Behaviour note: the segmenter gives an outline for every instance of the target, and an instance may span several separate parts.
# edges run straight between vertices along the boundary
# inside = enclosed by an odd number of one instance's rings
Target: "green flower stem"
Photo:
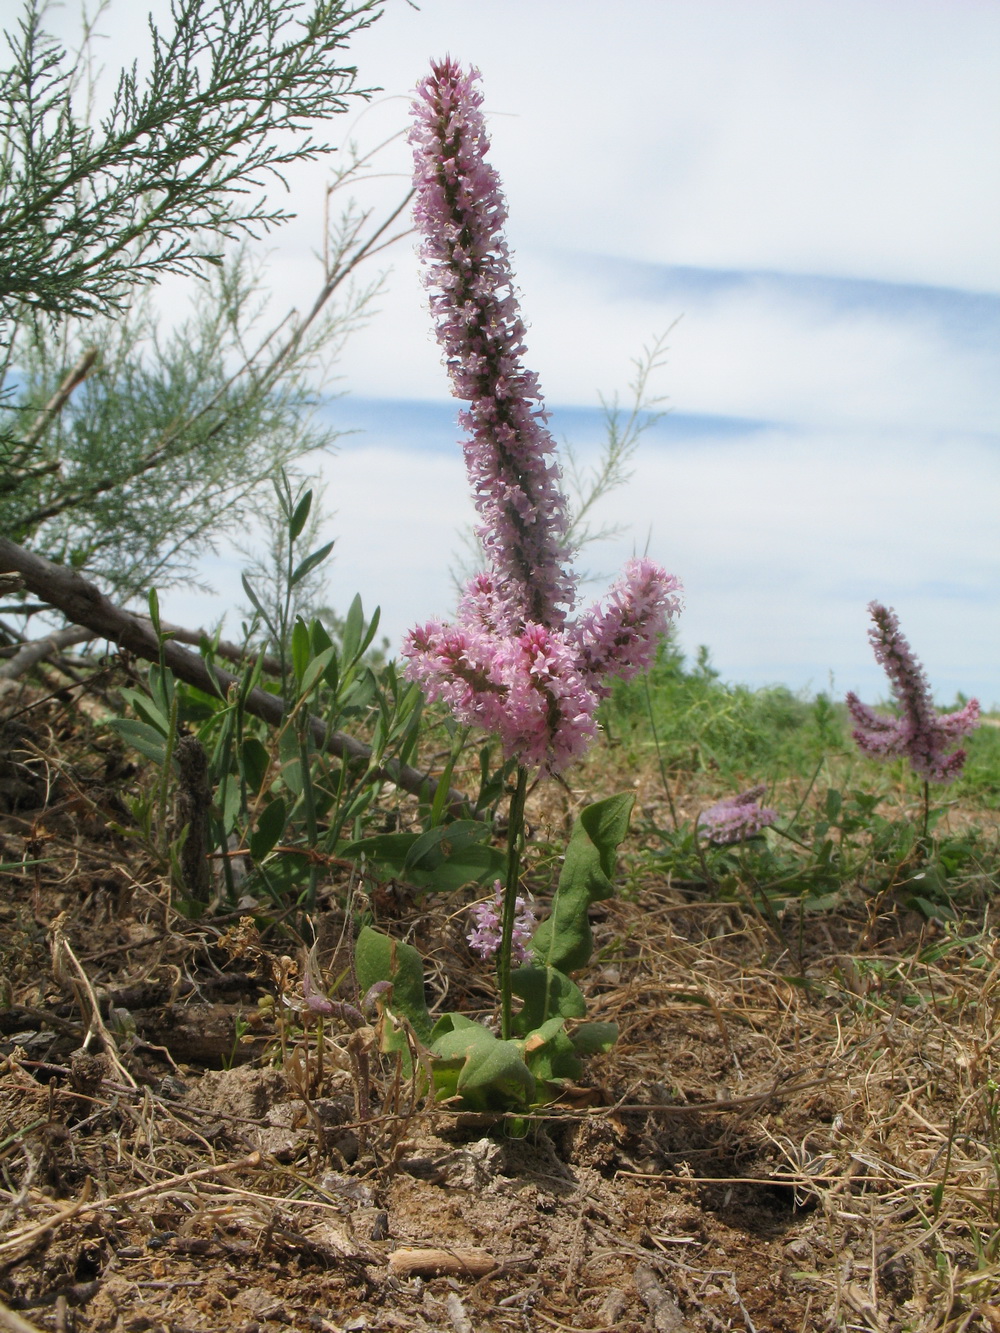
[[[166,823],[168,799],[173,756],[176,746],[178,722],[178,699],[175,691],[171,700],[168,721],[168,732],[164,749],[164,759],[159,782],[157,806],[157,830],[158,850],[163,857],[167,855],[169,844]],[[161,660],[162,658],[162,639],[161,641]]]
[[[923,785],[923,839],[926,844],[929,832],[930,794],[929,781],[925,779]]]
[[[503,903],[501,942],[499,951],[497,972],[501,999],[501,1035],[504,1040],[510,1039],[512,1030],[511,962],[513,934],[520,874],[520,860],[524,826],[524,813],[527,789],[528,769],[520,764],[517,770],[516,786],[511,798],[509,814],[506,880]]]

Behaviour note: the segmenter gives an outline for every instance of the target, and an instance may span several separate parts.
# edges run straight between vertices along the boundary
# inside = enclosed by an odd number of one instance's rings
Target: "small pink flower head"
[[[407,675],[420,682],[430,699],[444,699],[461,722],[499,734],[507,757],[516,757],[521,764],[556,773],[584,752],[596,735],[597,696],[580,672],[573,652],[558,633],[536,624],[526,624],[519,634],[502,636],[488,633],[470,591],[462,607],[472,623],[446,627],[434,622],[409,632],[402,650],[408,661]]]
[[[470,945],[482,958],[487,959],[495,955],[501,944],[502,930],[503,887],[498,879],[495,883],[493,897],[475,904],[471,911],[472,929],[466,937]],[[519,963],[527,962],[529,956],[528,948],[532,934],[537,923],[532,909],[523,896],[517,896],[515,906],[515,918],[512,938],[513,958]]]
[[[499,646],[497,658],[507,688],[506,715],[501,731],[506,753],[526,766],[538,765],[550,773],[558,772],[584,753],[597,734],[595,715],[598,699],[579,671],[574,654],[559,634],[540,625],[528,624],[521,633]]]
[[[739,795],[723,800],[699,815],[697,823],[703,829],[708,840],[716,844],[728,844],[741,842],[758,834],[777,820],[777,812],[770,808],[760,806],[759,802],[766,789],[762,784]]]
[[[906,755],[915,773],[927,780],[948,783],[960,774],[968,754],[963,747],[947,754],[951,745],[978,725],[980,712],[978,700],[972,699],[961,710],[948,714],[939,713],[934,707],[927,677],[900,628],[898,618],[893,610],[874,601],[868,605],[874,624],[869,633],[876,659],[886,672],[899,710],[899,717],[884,716],[867,706],[851,691],[846,698],[847,706],[856,725],[852,735],[861,750],[875,757],[885,758]]]

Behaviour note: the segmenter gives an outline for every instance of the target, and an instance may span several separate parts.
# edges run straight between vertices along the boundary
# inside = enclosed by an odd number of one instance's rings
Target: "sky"
[[[383,18],[351,45],[363,83],[383,90],[331,132],[366,149],[406,129],[409,94],[432,58],[446,53],[481,70],[492,152],[510,208],[508,235],[528,330],[528,365],[539,373],[556,436],[591,458],[601,439],[600,396],[627,395],[634,357],[669,328],[667,359],[651,385],[670,412],[643,438],[631,483],[609,496],[600,517],[626,531],[584,554],[585,565],[609,581],[631,553],[646,551],[684,581],[687,599],[678,634],[688,653],[705,643],[726,680],[885,697],[886,687],[866,640],[868,601],[893,605],[942,702],[961,691],[1000,704],[1000,363],[1000,2],[989,0],[729,0],[474,0],[389,0]],[[379,604],[394,645],[411,624],[450,612],[456,534],[471,518],[454,414],[410,237],[383,256],[384,286],[371,322],[348,342],[326,419],[349,433],[322,466],[330,515],[323,536],[337,538],[328,598],[341,608],[360,590],[367,608]],[[293,221],[269,240],[268,273],[276,294],[303,307],[315,288],[327,164],[291,176]],[[239,560],[224,553],[204,566],[219,595],[164,594],[165,614],[183,623],[211,620],[239,600]],[[362,201],[378,215],[406,191],[411,164],[400,137],[384,151]]]

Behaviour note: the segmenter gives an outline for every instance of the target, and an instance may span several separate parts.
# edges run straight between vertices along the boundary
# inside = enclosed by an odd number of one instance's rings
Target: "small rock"
[[[372,1189],[362,1181],[339,1172],[329,1171],[321,1176],[317,1182],[320,1188],[340,1203],[342,1199],[345,1211],[356,1207],[370,1207],[373,1201]]]
[[[447,1312],[456,1333],[474,1333],[473,1326],[466,1312],[463,1302],[457,1294],[453,1291],[448,1294],[446,1301]]]
[[[250,1314],[256,1320],[273,1320],[286,1323],[288,1318],[283,1302],[272,1293],[261,1287],[253,1287],[240,1291],[233,1300],[234,1305]]]
[[[612,1288],[606,1293],[597,1313],[597,1319],[601,1325],[606,1326],[617,1324],[625,1310],[627,1306],[627,1297],[625,1292],[617,1288]]]

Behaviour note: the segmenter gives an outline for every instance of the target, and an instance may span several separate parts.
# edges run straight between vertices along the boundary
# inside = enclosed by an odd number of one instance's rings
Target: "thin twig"
[[[38,1326],[27,1321],[0,1300],[0,1329],[4,1329],[6,1333],[42,1333]]]
[[[254,1152],[236,1162],[220,1163],[169,1177],[161,1181],[131,1191],[88,1202],[91,1185],[89,1177],[79,1200],[50,1218],[14,1233],[6,1240],[0,1243],[0,1257],[8,1253],[19,1252],[26,1243],[33,1245],[43,1236],[66,1221],[166,1192],[188,1183],[231,1171],[258,1169],[263,1159],[259,1152]]]
[[[75,990],[81,1009],[86,1008],[79,998],[81,990],[89,1009],[87,1033],[82,1044],[85,1050],[95,1035],[100,1038],[105,1053],[118,1075],[135,1090],[138,1086],[131,1074],[121,1061],[114,1038],[101,1017],[99,1002],[85,970],[72,950],[62,927],[65,915],[59,915],[50,927],[54,976],[58,978],[65,976],[65,964],[69,963],[76,975],[79,985],[68,979]]]

